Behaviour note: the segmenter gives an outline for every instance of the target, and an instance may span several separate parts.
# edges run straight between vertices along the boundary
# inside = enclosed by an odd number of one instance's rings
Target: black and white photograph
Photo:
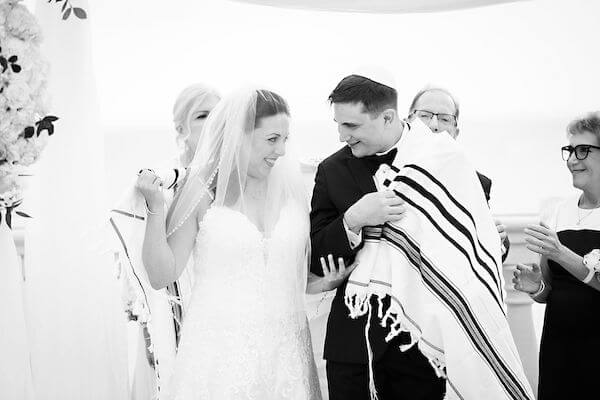
[[[600,1],[585,0],[0,0],[0,400],[591,400],[599,398],[600,349]]]

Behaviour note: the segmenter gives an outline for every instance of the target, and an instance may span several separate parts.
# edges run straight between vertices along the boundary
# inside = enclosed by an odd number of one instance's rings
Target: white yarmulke
[[[372,65],[364,65],[355,69],[352,73],[354,75],[358,75],[366,78],[370,80],[397,90],[396,80],[393,74],[388,70],[380,66]]]

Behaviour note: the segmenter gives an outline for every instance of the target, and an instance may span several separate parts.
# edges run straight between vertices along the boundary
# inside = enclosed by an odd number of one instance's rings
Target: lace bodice
[[[283,313],[289,313],[290,309],[301,305],[294,303],[299,299],[292,295],[304,282],[299,283],[302,259],[308,237],[308,225],[299,211],[291,207],[284,208],[281,216],[270,237],[266,238],[246,216],[236,211],[222,207],[214,207],[208,210],[200,226],[194,251],[196,282],[209,295],[228,293],[229,299],[242,308],[249,306],[271,309],[269,317],[277,318]]]
[[[307,277],[303,265],[308,234],[308,216],[298,209],[289,206],[284,209],[270,237],[265,237],[246,216],[236,211],[222,207],[213,207],[207,211],[200,225],[194,251],[194,268],[196,277],[189,312],[184,325],[174,380],[169,398],[186,400],[191,399],[270,399],[319,400],[320,395],[304,307],[303,288]]]

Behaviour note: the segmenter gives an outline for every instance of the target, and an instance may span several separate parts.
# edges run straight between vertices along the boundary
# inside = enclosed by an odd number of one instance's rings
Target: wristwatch
[[[594,249],[583,257],[583,262],[584,266],[588,269],[589,273],[582,281],[585,283],[589,283],[596,273],[600,271],[600,249]]]

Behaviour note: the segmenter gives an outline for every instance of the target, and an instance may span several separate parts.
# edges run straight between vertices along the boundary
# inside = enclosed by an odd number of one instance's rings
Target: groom
[[[362,244],[362,228],[400,220],[405,210],[403,201],[390,192],[377,192],[373,176],[381,163],[391,164],[396,153],[395,146],[408,126],[399,118],[397,110],[397,93],[394,82],[383,70],[348,76],[340,81],[328,98],[334,109],[334,119],[338,126],[339,140],[347,145],[320,163],[317,170],[312,200],[311,220],[312,272],[322,276],[320,258],[329,254],[344,258],[347,266],[353,261]],[[332,305],[327,328],[324,351],[330,400],[370,400],[368,346],[372,349],[374,381],[380,400],[431,400],[444,398],[445,383],[442,378],[438,378],[427,360],[415,346],[404,352],[400,351],[399,346],[410,342],[403,333],[386,343],[387,328],[381,327],[376,311],[370,320],[368,345],[364,335],[368,316],[352,319],[344,302],[346,281],[338,289]],[[384,310],[389,306],[389,298],[384,298]],[[378,310],[376,300],[372,299],[373,309]]]

